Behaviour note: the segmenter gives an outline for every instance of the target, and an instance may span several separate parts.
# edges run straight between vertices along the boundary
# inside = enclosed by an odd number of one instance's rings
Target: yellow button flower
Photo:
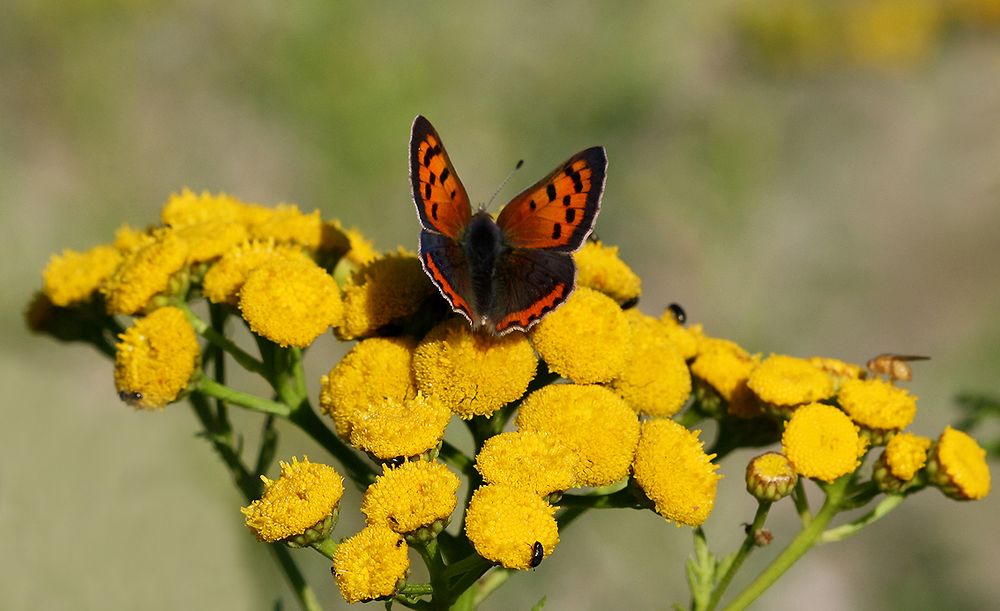
[[[837,396],[839,406],[858,424],[869,429],[884,430],[897,430],[907,427],[913,420],[916,413],[916,398],[905,390],[879,379],[862,380],[856,379],[848,379],[843,382]]]
[[[370,335],[383,327],[415,313],[426,300],[433,295],[434,288],[424,273],[416,256],[401,250],[374,260],[360,268],[344,288],[344,298],[345,310],[343,322],[336,330],[337,336],[343,339],[353,339]]]
[[[43,273],[43,291],[55,306],[66,307],[89,300],[104,280],[114,273],[123,257],[115,247],[107,245],[100,245],[82,253],[67,249],[60,255],[53,255]]]
[[[989,493],[991,485],[991,477],[986,458],[986,451],[968,434],[948,426],[939,437],[927,466],[928,474],[933,484],[939,487],[944,494],[957,500],[977,500],[983,498]]]
[[[617,246],[607,246],[598,241],[588,241],[573,255],[577,268],[577,286],[591,288],[604,294],[621,304],[637,299],[641,292],[641,279],[619,258]]]
[[[331,467],[324,464],[310,462],[306,456],[300,463],[294,456],[291,463],[280,461],[281,475],[276,481],[261,475],[265,488],[261,498],[252,502],[248,507],[241,508],[247,526],[260,541],[272,542],[285,541],[297,546],[304,546],[327,537],[335,520],[335,513],[344,492],[342,477]]]
[[[824,404],[812,403],[797,409],[786,424],[782,439],[783,451],[800,475],[829,483],[842,476],[855,470],[860,464],[859,458],[865,453],[867,443],[859,434],[858,428],[840,409]]]
[[[321,381],[320,404],[323,410],[334,419],[338,436],[349,441],[354,425],[367,410],[370,404],[388,401],[403,402],[416,396],[416,388],[411,369],[414,345],[412,341],[402,338],[372,338],[359,342]]]
[[[171,231],[162,231],[155,241],[127,254],[115,273],[108,278],[100,288],[105,297],[108,312],[119,314],[136,314],[146,307],[155,295],[169,291],[172,277],[184,267],[187,259],[188,249],[187,244]]]
[[[531,339],[539,354],[551,370],[580,384],[607,382],[622,373],[631,354],[631,334],[628,321],[618,305],[610,298],[592,289],[580,287],[573,292],[564,305],[545,317],[531,332]]]
[[[668,337],[674,342],[682,356],[687,360],[693,359],[698,353],[701,330],[701,325],[694,325],[690,327],[685,326],[677,321],[670,310],[666,309],[660,319]]]
[[[186,188],[179,193],[172,194],[165,203],[161,210],[161,219],[165,225],[176,228],[200,224],[211,221],[222,222],[236,222],[241,220],[241,211],[244,204],[237,199],[223,193],[215,194],[205,191],[198,194]]]
[[[577,455],[576,472],[576,486],[601,486],[615,482],[626,476],[634,455],[639,435],[639,424],[635,413],[622,399],[606,388],[599,386],[583,386],[571,384],[557,384],[541,388],[524,399],[516,419],[519,430],[545,433],[562,443]]]
[[[272,259],[250,272],[240,292],[239,306],[252,331],[282,346],[306,347],[331,326],[338,323],[344,311],[338,287],[332,277],[315,263],[299,261],[292,259]]]
[[[248,235],[245,226],[232,221],[207,221],[202,223],[185,226],[174,231],[188,246],[187,263],[198,263],[210,261],[218,258],[239,244],[245,241]]]
[[[307,264],[312,261],[297,245],[277,244],[272,240],[253,240],[238,245],[223,254],[207,271],[203,280],[203,291],[206,297],[214,303],[229,303],[237,306],[239,293],[249,273],[269,261],[277,259],[292,260]]]
[[[136,320],[134,324],[119,336],[121,341],[116,345],[115,366],[115,384],[120,396],[135,407],[152,410],[160,409],[177,398],[186,387],[197,366],[200,354],[195,332],[183,312],[175,307],[164,307]]]
[[[355,268],[366,264],[378,257],[378,253],[370,240],[363,235],[357,228],[344,228],[338,220],[331,220],[324,223],[323,239],[320,245],[319,251],[338,253]]]
[[[555,508],[529,490],[498,484],[489,484],[476,489],[469,504],[466,515],[465,532],[479,555],[506,568],[520,570],[527,570],[532,567],[532,559],[536,542],[541,544],[545,558],[551,554],[559,542],[559,534],[554,516]]]
[[[369,524],[383,524],[401,534],[414,534],[420,529],[432,529],[431,536],[438,534],[447,524],[457,504],[457,491],[460,484],[459,478],[443,464],[418,460],[404,463],[396,468],[384,467],[384,471],[366,491],[361,508]]]
[[[750,374],[747,384],[750,389],[764,404],[779,409],[784,414],[796,406],[830,397],[833,393],[833,385],[828,376],[819,368],[806,360],[784,355],[772,355],[766,359]]]
[[[476,459],[476,467],[486,482],[492,484],[501,484],[529,490],[540,497],[564,491],[574,486],[577,456],[551,435],[528,431],[504,432],[486,440]]]
[[[704,408],[713,413],[711,401],[723,400],[729,414],[744,418],[754,417],[761,413],[755,397],[747,385],[751,373],[757,366],[759,362],[758,358],[749,354],[735,342],[714,338],[710,341],[702,341],[700,351],[691,365],[691,371],[699,386],[699,396]]]
[[[315,251],[322,242],[324,230],[319,210],[315,210],[309,214],[301,212],[295,204],[280,204],[273,208],[267,208],[250,211],[244,208],[244,220],[248,225],[249,233],[252,238],[265,240],[272,239],[277,242],[295,244]]]
[[[417,396],[400,399],[389,397],[360,406],[350,434],[350,444],[367,452],[377,459],[383,461],[399,457],[416,457],[439,447],[452,412],[440,401],[418,393]]]
[[[715,455],[706,455],[697,431],[690,431],[676,422],[666,419],[653,419],[643,423],[633,466],[633,475],[636,482],[654,503],[657,513],[679,525],[698,526],[707,519],[714,505],[718,482],[721,476],[716,473],[718,466],[711,462]]]
[[[839,390],[840,386],[847,380],[859,380],[865,377],[865,369],[859,365],[828,357],[817,357],[806,359],[812,364],[824,371],[831,379],[835,390]]]
[[[692,386],[690,372],[685,360],[667,333],[665,326],[659,320],[641,313],[634,308],[625,313],[631,327],[632,345],[632,355],[622,372],[610,384],[636,412],[655,417],[669,417],[680,411],[689,398]]]
[[[928,450],[932,443],[931,439],[906,432],[902,432],[893,436],[889,441],[884,452],[888,468],[893,476],[903,481],[910,481],[926,463]]]
[[[373,600],[392,596],[404,585],[409,568],[408,546],[401,536],[384,525],[369,525],[339,545],[333,557],[333,573],[341,593],[347,603],[354,603]]]
[[[129,253],[135,251],[156,241],[155,234],[157,230],[153,229],[147,230],[142,230],[131,227],[127,224],[124,224],[116,230],[114,239],[112,245],[123,254]]]
[[[474,332],[464,319],[454,317],[435,327],[418,345],[413,355],[413,369],[418,389],[441,402],[462,418],[467,419],[477,416],[488,416],[501,407],[523,396],[537,369],[537,359],[530,343],[523,333],[513,333],[500,337]]]

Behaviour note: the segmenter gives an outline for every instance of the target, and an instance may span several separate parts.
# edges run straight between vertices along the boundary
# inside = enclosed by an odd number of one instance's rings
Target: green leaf
[[[543,596],[531,609],[531,611],[541,611],[544,607],[546,603],[547,596]]]

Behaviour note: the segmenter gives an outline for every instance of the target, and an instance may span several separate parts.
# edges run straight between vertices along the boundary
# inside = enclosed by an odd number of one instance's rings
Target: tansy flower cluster
[[[745,473],[747,490],[760,505],[738,554],[745,555],[771,537],[763,527],[769,505],[790,496],[805,521],[822,525],[863,500],[893,503],[930,485],[954,499],[979,500],[991,489],[985,451],[967,433],[948,427],[936,440],[914,433],[918,399],[895,379],[883,380],[858,365],[833,358],[754,353],[732,340],[710,336],[675,304],[654,316],[640,311],[641,283],[616,248],[594,240],[574,254],[578,283],[567,301],[527,331],[498,336],[477,331],[447,307],[412,252],[400,249],[380,254],[361,233],[290,204],[267,207],[224,195],[184,191],[164,203],[159,224],[142,230],[122,226],[110,243],[52,256],[26,318],[31,329],[68,341],[85,341],[114,358],[114,385],[123,402],[152,411],[186,398],[246,499],[244,524],[262,542],[315,549],[330,560],[334,583],[348,603],[389,599],[411,608],[446,607],[469,595],[487,572],[494,588],[513,571],[532,571],[557,550],[572,521],[587,509],[620,508],[654,512],[673,525],[697,528],[711,518],[722,473]],[[277,418],[300,428],[332,456],[338,467],[293,457],[269,480],[278,447]],[[254,461],[244,464],[245,445],[226,414],[230,406],[261,413],[264,422]],[[308,349],[323,337],[348,343],[339,360],[323,364],[320,379],[307,379],[302,361]],[[344,504],[344,477],[363,494],[349,510],[365,523],[357,533],[332,534]],[[721,575],[706,546],[688,572],[722,592],[732,579]],[[225,373],[233,363],[260,377],[271,390],[263,397],[231,387]],[[811,516],[803,490],[810,480],[830,499],[822,512]],[[766,448],[766,452],[735,468],[722,468],[721,461],[739,448]],[[413,558],[424,563],[430,582],[410,583]],[[814,526],[799,533],[810,546],[824,531]],[[281,555],[286,572],[296,561]]]

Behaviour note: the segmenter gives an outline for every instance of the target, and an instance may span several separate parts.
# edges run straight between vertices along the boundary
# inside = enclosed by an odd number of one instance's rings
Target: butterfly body
[[[472,214],[468,196],[433,126],[419,115],[413,125],[410,147],[410,171],[413,196],[422,228],[420,239],[420,258],[425,272],[454,310],[462,314],[473,326],[501,335],[516,329],[525,330],[564,302],[575,287],[576,269],[572,256],[593,229],[603,191],[607,161],[603,147],[592,147],[573,156],[553,172],[514,198],[495,219],[484,209]]]

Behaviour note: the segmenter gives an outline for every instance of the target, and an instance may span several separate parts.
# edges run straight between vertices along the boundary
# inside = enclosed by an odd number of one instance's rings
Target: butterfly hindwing
[[[497,222],[511,245],[518,248],[543,249],[569,253],[579,249],[592,230],[599,210],[605,182],[607,159],[604,147],[593,147],[576,154],[550,174],[515,197],[500,213]]]
[[[466,317],[470,322],[474,322],[476,316],[473,309],[472,279],[468,262],[463,249],[455,240],[444,235],[425,230],[421,231],[419,249],[421,263],[425,272],[452,307]]]
[[[457,238],[468,223],[471,213],[468,195],[453,167],[439,135],[427,119],[418,115],[412,125],[409,156],[412,193],[421,225],[426,230]]]
[[[543,316],[563,303],[575,287],[576,268],[570,254],[548,250],[513,248],[497,261],[494,275],[493,292],[493,304],[487,316],[496,334],[501,335],[516,329],[525,331]]]

